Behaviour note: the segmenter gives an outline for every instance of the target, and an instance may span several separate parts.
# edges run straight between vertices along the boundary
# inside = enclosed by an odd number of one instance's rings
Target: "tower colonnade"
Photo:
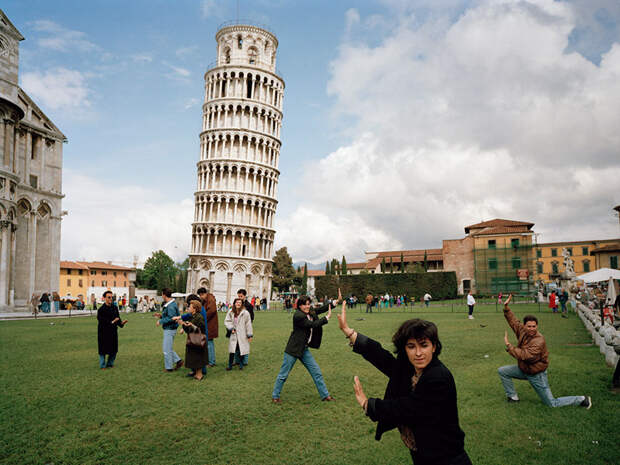
[[[195,196],[195,206],[187,290],[193,291],[202,286],[207,287],[219,301],[231,302],[238,288],[245,288],[250,296],[269,299],[271,292],[273,244],[275,233],[273,228],[277,202],[281,129],[284,82],[276,73],[275,60],[278,41],[272,33],[262,28],[249,25],[232,25],[221,28],[216,34],[217,48],[217,60],[215,66],[205,72],[205,92],[200,139],[200,156],[197,165],[197,182]]]

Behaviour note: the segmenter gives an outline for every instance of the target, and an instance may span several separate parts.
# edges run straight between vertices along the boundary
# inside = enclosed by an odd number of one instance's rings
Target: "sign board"
[[[517,275],[520,280],[528,280],[529,274],[529,270],[527,269],[518,269],[517,271]]]

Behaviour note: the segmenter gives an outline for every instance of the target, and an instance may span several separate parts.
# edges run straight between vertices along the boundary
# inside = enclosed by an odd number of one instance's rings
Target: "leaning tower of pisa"
[[[198,175],[187,290],[193,292],[200,286],[208,287],[219,302],[231,302],[239,288],[247,289],[249,299],[252,295],[269,298],[271,292],[273,243],[274,237],[273,220],[277,203],[278,164],[281,144],[280,139],[284,82],[275,69],[278,41],[274,34],[261,27],[243,24],[229,24],[221,27],[216,34],[217,48],[217,60],[205,73],[205,93],[200,141],[200,158],[197,164]]]

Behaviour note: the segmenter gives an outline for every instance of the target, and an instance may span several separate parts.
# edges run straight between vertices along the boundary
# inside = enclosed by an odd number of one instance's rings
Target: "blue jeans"
[[[303,353],[301,358],[299,359],[312,377],[321,399],[328,397],[329,393],[325,384],[320,368],[316,362],[308,348],[306,348]],[[285,352],[282,365],[280,371],[277,376],[272,394],[272,398],[279,398],[283,386],[288,377],[289,374],[297,360],[297,358]]]
[[[173,350],[173,346],[174,338],[176,334],[176,329],[163,329],[163,349],[165,369],[173,369],[176,363],[181,360],[177,353]]]
[[[552,407],[561,407],[571,405],[578,406],[586,398],[583,396],[570,396],[554,398],[551,392],[548,381],[546,370],[534,375],[529,375],[525,373],[516,365],[503,366],[498,369],[499,375],[507,396],[513,398],[517,396],[512,379],[512,378],[528,380],[545,405]]]
[[[213,339],[209,339],[208,342],[208,361],[209,365],[215,365],[216,361],[215,360],[215,348]]]
[[[105,360],[105,355],[99,355],[99,362],[100,368],[113,367],[115,359],[117,354],[113,354],[108,354],[108,359],[107,364]]]

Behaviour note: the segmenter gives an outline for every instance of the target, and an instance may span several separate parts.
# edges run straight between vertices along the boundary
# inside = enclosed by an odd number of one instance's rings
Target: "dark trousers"
[[[367,314],[369,312],[372,313],[372,306],[371,304],[367,304],[366,311]]]
[[[613,376],[612,383],[613,387],[617,387],[620,388],[620,359],[619,359],[616,366]]]
[[[468,306],[469,308],[469,315],[470,317],[473,313],[474,309],[474,305],[470,305]]]

